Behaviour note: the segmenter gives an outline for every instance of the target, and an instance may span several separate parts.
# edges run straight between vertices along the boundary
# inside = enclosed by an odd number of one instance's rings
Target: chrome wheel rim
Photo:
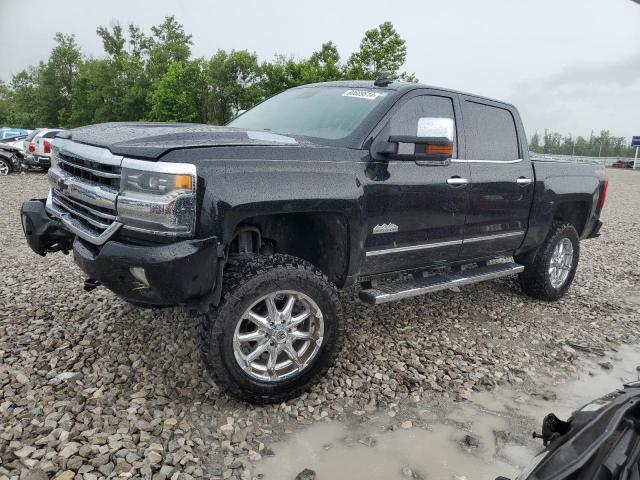
[[[318,305],[308,296],[298,291],[284,290],[274,292],[264,296],[249,307],[243,314],[236,326],[233,338],[233,348],[236,362],[247,375],[257,380],[271,382],[280,381],[297,375],[307,368],[318,353],[322,345],[324,332],[324,318]]]
[[[562,287],[566,282],[571,271],[574,253],[573,243],[568,238],[564,238],[556,244],[551,257],[548,271],[551,285],[556,289]]]
[[[9,174],[9,167],[7,163],[3,161],[0,161],[0,174],[1,176],[5,176]]]

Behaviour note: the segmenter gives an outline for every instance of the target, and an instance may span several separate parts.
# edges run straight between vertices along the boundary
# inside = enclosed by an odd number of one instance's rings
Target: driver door
[[[458,259],[462,242],[468,203],[468,193],[470,178],[469,164],[452,162],[450,157],[436,161],[425,161],[413,153],[417,151],[418,145],[398,141],[397,155],[388,159],[374,160],[366,166],[364,192],[367,227],[363,273],[370,274],[412,269],[447,263]],[[410,140],[420,134],[419,125],[429,125],[440,119],[453,119],[452,143],[453,147],[451,157],[456,158],[459,146],[456,123],[457,111],[457,98],[453,95],[422,92],[400,102],[386,124],[373,142],[372,152],[377,148],[376,144],[391,139]]]

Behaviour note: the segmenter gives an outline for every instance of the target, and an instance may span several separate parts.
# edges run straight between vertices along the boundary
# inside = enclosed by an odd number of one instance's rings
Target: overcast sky
[[[12,0],[0,0],[0,79],[7,80],[18,71],[47,57],[56,31],[74,34],[84,53],[97,57],[103,54],[101,44],[95,32],[96,26],[133,22],[148,31],[150,26],[161,22],[164,16],[173,14],[193,36],[193,55],[209,57],[218,49],[246,49],[256,52],[261,59],[270,59],[276,52],[305,58],[327,40],[335,41],[344,60],[357,48],[365,31],[389,19],[407,41],[408,55],[405,70],[415,73],[422,83],[453,88],[511,101],[519,107],[528,133],[545,128],[587,137],[591,130],[609,129],[617,135],[640,135],[640,5],[629,0],[389,0],[307,2],[303,0],[244,0],[223,2],[200,0],[57,0],[28,0],[28,15]]]

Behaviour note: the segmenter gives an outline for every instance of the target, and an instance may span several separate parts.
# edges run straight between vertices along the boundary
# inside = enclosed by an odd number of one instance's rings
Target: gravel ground
[[[398,409],[436,396],[464,399],[474,390],[490,389],[497,384],[531,385],[543,377],[564,377],[576,371],[575,363],[582,353],[566,346],[567,341],[608,350],[622,343],[638,343],[640,310],[640,257],[637,252],[640,217],[640,173],[609,170],[610,186],[602,237],[583,243],[579,270],[570,293],[558,303],[543,303],[524,296],[513,279],[500,280],[373,308],[358,304],[354,289],[343,293],[348,330],[345,348],[336,367],[311,392],[285,404],[257,408],[223,396],[205,375],[194,341],[194,321],[179,309],[143,310],[129,305],[102,288],[88,294],[82,290],[83,279],[70,257],[58,254],[41,258],[31,253],[22,237],[18,208],[24,199],[46,195],[46,178],[40,174],[0,176],[0,199],[4,214],[0,218],[0,272],[0,479],[94,479],[112,477],[171,479],[208,478],[252,478],[252,464],[273,453],[270,444],[285,432],[327,418],[365,417],[377,409]]]

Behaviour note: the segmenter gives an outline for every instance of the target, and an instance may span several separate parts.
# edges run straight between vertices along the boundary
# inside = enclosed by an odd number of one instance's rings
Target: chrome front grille
[[[60,152],[58,159],[59,168],[73,175],[93,182],[118,188],[120,183],[121,170],[120,166],[104,164],[97,162],[88,160],[66,153]]]
[[[100,207],[91,207],[81,202],[77,201],[65,196],[58,190],[52,190],[52,200],[53,204],[59,207],[82,221],[91,227],[105,231],[117,218],[116,212],[106,209],[97,209]]]
[[[79,144],[66,140],[56,139],[54,146],[59,148],[56,161],[48,173],[51,189],[47,204],[49,213],[59,218],[68,229],[80,237],[96,245],[100,245],[107,241],[122,225],[117,219],[116,202],[120,184],[120,173],[122,157],[114,156],[106,149]]]

